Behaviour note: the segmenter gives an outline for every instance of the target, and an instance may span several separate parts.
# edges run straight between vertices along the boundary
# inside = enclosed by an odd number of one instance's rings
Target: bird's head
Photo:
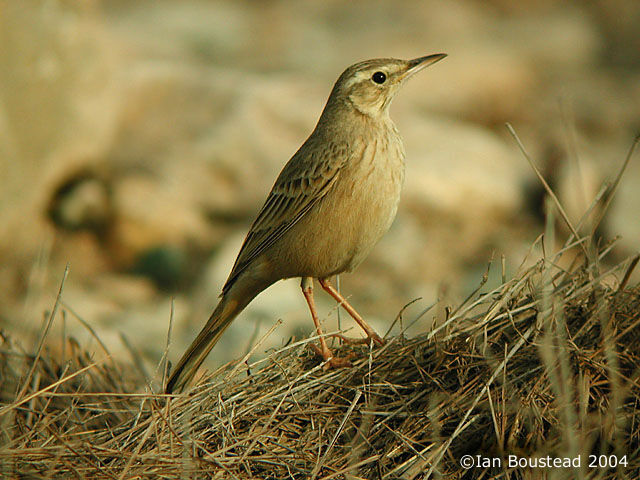
[[[426,67],[444,58],[447,54],[436,54],[409,60],[403,60],[388,58],[368,60],[353,65],[346,69],[338,79],[329,98],[345,100],[351,104],[353,108],[362,114],[374,117],[387,114],[390,103],[401,85],[409,78]]]

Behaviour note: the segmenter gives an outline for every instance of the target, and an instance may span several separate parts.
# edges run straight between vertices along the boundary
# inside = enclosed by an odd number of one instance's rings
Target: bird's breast
[[[351,271],[363,261],[391,225],[396,214],[404,177],[404,148],[394,127],[367,139],[362,138],[350,145],[350,157],[333,186],[322,199],[295,227],[296,244],[291,252],[305,268],[294,274],[322,278],[346,271]]]
[[[342,188],[345,201],[344,214],[348,215],[352,228],[347,240],[353,243],[352,249],[354,253],[353,265],[348,270],[358,265],[384,233],[388,230],[396,215],[405,173],[404,150],[397,132],[393,129],[368,141],[364,146],[360,160],[352,163],[340,178],[345,180],[336,188]]]

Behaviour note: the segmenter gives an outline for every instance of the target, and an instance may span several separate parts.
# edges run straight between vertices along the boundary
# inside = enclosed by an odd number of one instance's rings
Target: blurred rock
[[[116,63],[104,29],[92,2],[73,4],[37,2],[4,2],[0,19],[2,38],[0,42],[0,102],[2,106],[0,125],[1,150],[0,165],[4,186],[0,193],[0,252],[10,248],[12,256],[25,257],[35,254],[40,246],[41,223],[53,184],[64,172],[86,164],[87,159],[94,158],[104,151],[113,130],[115,114],[118,108],[117,87],[113,74]]]
[[[89,171],[80,171],[72,175],[61,183],[53,193],[48,210],[51,220],[60,228],[73,231],[84,230],[94,231],[99,234],[105,230],[110,222],[112,214],[112,204],[109,186],[103,179]]]
[[[172,191],[170,182],[150,176],[130,176],[119,179],[113,186],[114,208],[114,223],[107,248],[109,248],[114,259],[119,265],[131,266],[140,253],[161,245],[169,245],[186,246],[189,238],[196,240],[207,236],[207,224],[195,208],[188,195],[179,195],[180,191],[188,192],[188,185],[181,186],[179,191]]]
[[[484,222],[482,216],[487,212],[497,215],[517,211],[521,205],[521,185],[530,174],[526,162],[520,160],[515,149],[507,147],[503,141],[490,131],[469,124],[447,121],[433,117],[412,115],[402,121],[399,128],[404,138],[407,152],[407,175],[405,189],[403,193],[404,201],[417,209],[437,210],[461,217],[466,222]]]
[[[640,191],[637,187],[640,176],[640,150],[636,147],[635,155],[631,160],[629,165],[614,196],[607,218],[608,225],[612,234],[621,236],[620,243],[628,253],[636,253],[640,252],[640,220],[639,216],[640,208]],[[624,159],[622,153],[625,151],[621,149],[617,156],[615,164],[621,166]],[[640,279],[639,273],[637,270],[634,279]],[[609,175],[610,179],[613,180],[613,175]]]
[[[605,182],[603,176],[599,171],[593,159],[582,153],[576,158],[569,156],[559,163],[556,174],[557,186],[556,193],[560,202],[573,226],[577,229],[582,220],[582,231],[586,232],[591,231],[594,219],[600,217],[604,198],[593,208],[591,213],[587,218],[585,215]],[[566,236],[570,233],[565,223],[558,219]]]

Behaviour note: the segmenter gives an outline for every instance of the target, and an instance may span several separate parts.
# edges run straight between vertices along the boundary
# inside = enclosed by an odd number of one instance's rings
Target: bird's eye
[[[382,84],[386,81],[387,77],[384,72],[378,71],[377,71],[371,77],[374,82],[378,84]]]

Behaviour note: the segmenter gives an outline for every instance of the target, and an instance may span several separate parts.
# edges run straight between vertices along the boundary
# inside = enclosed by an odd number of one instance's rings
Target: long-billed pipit
[[[220,300],[205,326],[180,360],[170,377],[166,389],[167,393],[182,389],[188,383],[227,327],[255,296],[278,280],[301,276],[301,288],[309,307],[320,342],[314,349],[330,366],[337,367],[349,365],[347,360],[333,356],[324,339],[313,298],[313,277],[350,314],[365,332],[369,340],[381,345],[383,341],[336,289],[329,282],[329,278],[340,273],[350,271],[359,265],[390,226],[396,214],[404,177],[404,148],[397,130],[389,115],[390,103],[402,84],[417,72],[443,58],[446,54],[435,54],[410,60],[378,59],[361,62],[347,68],[339,77],[333,88],[315,129],[282,170],[246,237],[221,294]]]

